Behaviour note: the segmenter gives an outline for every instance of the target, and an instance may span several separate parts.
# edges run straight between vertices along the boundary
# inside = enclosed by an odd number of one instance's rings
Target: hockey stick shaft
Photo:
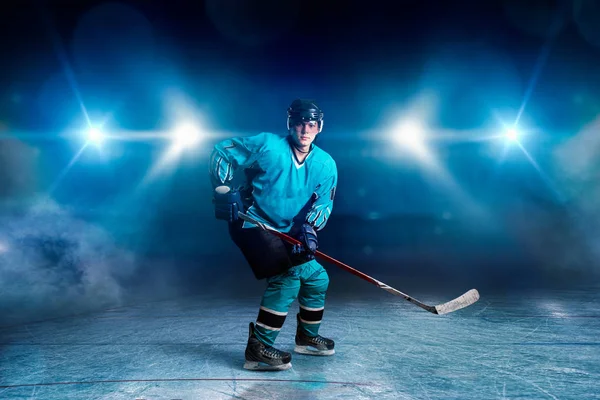
[[[394,295],[401,297],[425,310],[435,314],[445,314],[468,306],[479,300],[479,293],[474,288],[452,301],[436,306],[428,305],[378,280],[318,250],[314,254],[324,260],[339,267],[368,282]],[[258,221],[246,214],[238,211],[238,216],[245,221],[258,226],[259,228],[269,232],[290,243],[296,245],[302,245],[300,241],[286,234]]]

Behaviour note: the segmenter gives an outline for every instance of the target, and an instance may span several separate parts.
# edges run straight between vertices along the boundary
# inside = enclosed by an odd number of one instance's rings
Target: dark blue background
[[[595,121],[599,113],[600,9],[594,1],[401,1],[287,2],[215,1],[202,2],[144,1],[44,1],[1,6],[0,189],[2,207],[0,291],[5,309],[20,315],[79,309],[79,303],[93,308],[126,300],[129,293],[160,294],[198,292],[221,276],[241,283],[253,277],[227,235],[225,225],[213,218],[206,158],[216,139],[268,131],[285,134],[285,109],[295,97],[316,98],[325,113],[325,129],[317,142],[338,161],[339,185],[332,218],[320,236],[322,250],[375,277],[388,277],[402,289],[446,287],[456,291],[477,287],[490,291],[562,285],[596,284],[598,276],[598,147]],[[195,152],[187,153],[169,171],[142,185],[143,178],[169,144],[163,140],[144,140],[142,134],[169,129],[173,92],[185,97],[197,112],[208,135]],[[397,115],[423,96],[436,102],[428,121],[440,139],[428,143],[446,176],[429,171],[381,136],[389,135]],[[100,120],[140,141],[108,141],[102,152],[90,147],[67,169],[82,143],[63,134],[85,127],[84,107],[93,123]],[[502,123],[511,124],[518,118],[528,132],[521,141],[534,163],[513,143],[503,157],[504,140],[479,140],[504,131]]]

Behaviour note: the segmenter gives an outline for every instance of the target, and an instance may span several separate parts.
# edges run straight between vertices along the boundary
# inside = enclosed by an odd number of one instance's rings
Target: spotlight
[[[88,130],[87,135],[88,142],[90,142],[97,145],[101,143],[103,141],[104,137],[104,136],[101,130],[97,128],[93,127]]]
[[[408,120],[401,123],[398,127],[395,134],[395,138],[398,144],[412,148],[418,146],[422,143],[424,130],[421,124],[412,120]]]
[[[518,141],[519,135],[517,130],[513,128],[511,128],[507,130],[505,135],[509,140],[514,142]]]
[[[173,131],[173,135],[176,147],[191,147],[195,145],[199,142],[201,138],[201,134],[199,129],[193,124],[189,123],[186,123],[179,126]]]

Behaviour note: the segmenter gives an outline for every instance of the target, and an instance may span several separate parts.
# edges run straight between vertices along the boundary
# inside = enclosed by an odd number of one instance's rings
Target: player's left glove
[[[302,245],[295,245],[293,249],[293,253],[296,254],[304,253],[307,258],[311,260],[315,258],[315,254],[318,248],[318,241],[316,232],[313,227],[309,223],[304,223],[295,238],[300,241]]]
[[[220,186],[215,188],[213,200],[215,208],[215,217],[221,220],[225,220],[229,222],[235,222],[238,218],[238,212],[243,211],[243,207],[240,192],[225,186]]]

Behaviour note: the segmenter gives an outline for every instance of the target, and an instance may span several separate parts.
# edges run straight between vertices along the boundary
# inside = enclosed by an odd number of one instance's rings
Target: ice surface
[[[293,354],[292,370],[277,372],[253,372],[242,369],[248,324],[256,318],[260,293],[220,297],[214,293],[170,300],[142,303],[79,317],[63,318],[0,329],[0,398],[9,399],[299,399],[600,399],[600,313],[597,308],[599,297],[598,290],[551,291],[543,293],[488,295],[482,291],[479,302],[465,309],[443,316],[431,314],[387,292],[375,288],[353,293],[329,293],[321,334],[336,340],[336,354],[331,357],[315,357]],[[297,305],[295,303],[276,343],[280,349],[292,351]],[[429,304],[441,304],[452,297],[413,294]]]

